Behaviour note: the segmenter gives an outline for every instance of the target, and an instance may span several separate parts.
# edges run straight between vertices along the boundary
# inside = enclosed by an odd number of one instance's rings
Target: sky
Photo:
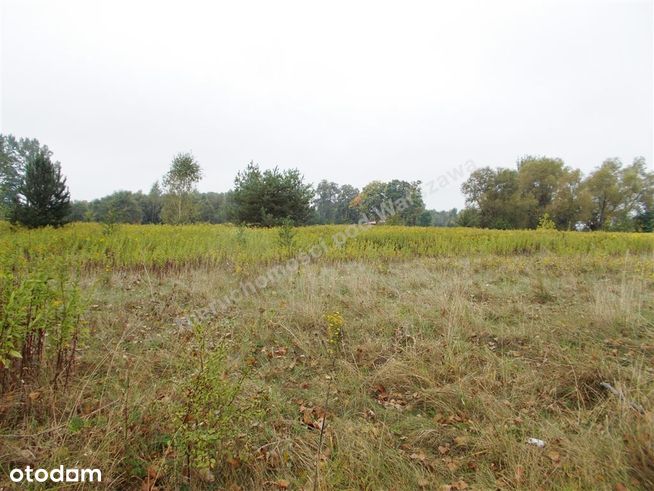
[[[73,199],[94,199],[118,190],[147,190],[163,176],[176,152],[192,152],[204,170],[200,191],[225,191],[232,187],[235,174],[253,160],[264,168],[298,168],[312,184],[324,179],[361,187],[373,180],[422,180],[427,207],[443,210],[464,205],[460,184],[475,167],[513,166],[525,154],[557,157],[587,173],[611,156],[629,163],[639,155],[653,168],[653,1],[537,1],[533,0],[455,1],[246,1],[0,0],[0,132],[37,139],[50,147],[68,179]]]

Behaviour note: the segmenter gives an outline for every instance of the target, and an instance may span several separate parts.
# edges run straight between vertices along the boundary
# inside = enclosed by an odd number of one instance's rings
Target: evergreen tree
[[[312,212],[310,205],[314,193],[311,185],[304,183],[303,177],[297,169],[291,169],[282,171],[275,169],[262,171],[252,161],[245,170],[238,173],[235,179],[235,185],[232,196],[234,218],[238,222],[261,226],[277,226],[289,221],[296,225],[306,224],[310,219]]]
[[[24,177],[26,166],[29,161],[34,159],[40,153],[45,154],[48,158],[52,157],[52,153],[46,145],[41,145],[38,140],[26,138],[17,138],[10,134],[6,135],[0,134],[0,219],[10,217],[15,199],[20,185]]]
[[[63,225],[70,210],[70,196],[66,183],[66,178],[62,176],[60,165],[52,163],[48,155],[43,152],[39,152],[26,164],[24,179],[18,188],[18,192],[14,200],[12,216],[12,222],[18,222],[30,228],[34,228],[51,225],[57,227]]]
[[[149,193],[145,196],[141,203],[143,215],[143,223],[148,224],[156,224],[161,223],[161,212],[163,203],[162,194],[158,181],[155,181],[151,188]]]

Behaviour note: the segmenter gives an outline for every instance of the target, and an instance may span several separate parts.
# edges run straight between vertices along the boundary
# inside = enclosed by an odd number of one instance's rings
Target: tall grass
[[[68,258],[71,263],[86,268],[104,267],[115,268],[130,268],[139,267],[164,268],[188,265],[204,265],[233,264],[250,266],[273,263],[291,252],[279,242],[279,232],[273,229],[249,229],[226,225],[199,225],[177,226],[155,225],[123,225],[108,232],[98,224],[78,223],[58,230],[50,229],[10,231],[5,227],[0,230],[0,265],[9,266],[39,259],[48,261],[54,257]],[[305,251],[321,243],[326,244],[326,252],[321,258],[329,260],[392,259],[448,256],[538,254],[573,255],[584,254],[598,257],[631,253],[640,254],[654,252],[654,235],[648,234],[595,232],[591,233],[548,231],[507,231],[460,228],[431,228],[376,226],[361,230],[351,238],[346,238],[348,226],[331,226],[299,227],[294,234],[294,248],[298,251]]]
[[[183,227],[76,224],[59,229],[15,230],[0,223],[0,358],[7,361],[0,372],[0,488],[6,485],[9,469],[26,465],[99,467],[109,489],[344,489],[625,489],[650,489],[654,482],[652,455],[654,237],[645,234],[371,227],[344,241],[346,226],[321,226],[284,230],[205,225]],[[175,322],[219,299],[246,275],[322,243],[327,244],[319,260],[200,325]],[[601,387],[606,382],[647,411],[642,414]],[[324,314],[341,311],[347,329],[335,331]],[[532,436],[548,442],[543,450],[525,443]]]

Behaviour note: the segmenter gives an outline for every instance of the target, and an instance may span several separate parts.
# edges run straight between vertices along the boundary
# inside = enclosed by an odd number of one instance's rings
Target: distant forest
[[[526,156],[510,167],[475,169],[461,187],[467,203],[465,208],[439,211],[425,208],[420,181],[393,180],[388,182],[373,181],[362,188],[323,180],[315,186],[307,183],[298,169],[262,169],[253,162],[235,176],[233,188],[226,192],[199,192],[196,187],[202,178],[202,168],[193,155],[184,152],[174,156],[168,172],[153,184],[148,192],[117,191],[107,196],[90,201],[71,201],[59,163],[52,160],[52,152],[36,140],[0,134],[0,217],[26,226],[57,225],[75,221],[145,224],[223,223],[230,222],[259,226],[357,223],[361,221],[416,226],[452,227],[456,226],[507,229],[603,230],[652,232],[654,228],[654,172],[648,171],[645,159],[638,157],[628,166],[616,159],[607,159],[587,176],[556,158]]]

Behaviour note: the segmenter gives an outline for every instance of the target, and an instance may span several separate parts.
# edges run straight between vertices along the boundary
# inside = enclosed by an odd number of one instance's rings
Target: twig
[[[607,390],[611,393],[629,406],[634,410],[641,414],[645,414],[645,409],[640,405],[626,398],[623,392],[615,388],[607,382],[601,382],[599,385]]]
[[[313,490],[317,491],[318,487],[319,469],[321,454],[322,445],[324,437],[324,433],[326,425],[329,405],[329,397],[334,376],[336,357],[337,356],[333,355],[331,368],[330,369],[330,377],[325,398],[325,413],[322,420],[319,438],[318,450],[317,451],[315,473]]]
[[[145,272],[147,281],[149,286],[151,298],[154,302],[155,298],[154,290],[150,275],[147,268],[144,251],[142,251],[143,263],[143,268]]]

